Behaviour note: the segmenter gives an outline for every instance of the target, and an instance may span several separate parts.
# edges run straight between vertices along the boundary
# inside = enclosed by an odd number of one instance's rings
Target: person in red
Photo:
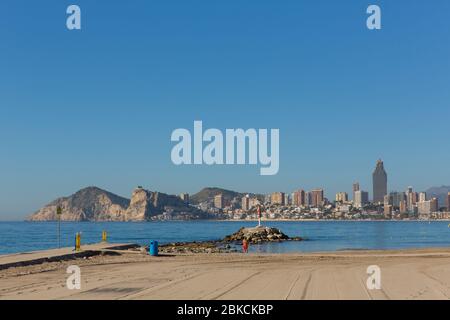
[[[248,253],[248,248],[249,246],[248,241],[247,239],[243,239],[242,246],[243,253]]]

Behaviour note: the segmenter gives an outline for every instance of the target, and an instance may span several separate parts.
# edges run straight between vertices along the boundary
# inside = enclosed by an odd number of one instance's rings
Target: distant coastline
[[[432,219],[428,220],[418,219],[406,219],[402,220],[392,219],[391,220],[385,219],[262,219],[261,222],[306,222],[450,222],[450,219]],[[240,220],[236,219],[191,219],[189,220],[156,220],[134,221],[108,221],[104,220],[100,221],[90,221],[86,220],[82,221],[62,221],[60,222],[83,223],[121,223],[125,222],[136,223],[169,222],[203,222],[207,221],[226,222],[233,222],[237,223],[248,222],[258,222],[258,219],[244,219]],[[0,220],[0,223],[5,222],[22,222],[33,223],[58,222],[58,220],[47,220],[37,221],[25,219],[26,220]]]
[[[269,221],[314,221],[318,220],[331,221],[404,221],[414,220],[421,221],[450,221],[450,212],[444,208],[430,207],[424,211],[416,206],[410,211],[404,209],[398,210],[380,203],[370,203],[365,206],[359,206],[348,200],[347,194],[342,199],[333,203],[328,201],[315,204],[306,205],[288,201],[283,202],[287,195],[280,193],[274,193],[269,197],[260,194],[242,193],[215,187],[208,187],[191,196],[185,193],[178,195],[171,195],[156,191],[149,191],[140,186],[134,189],[130,199],[122,197],[94,186],[90,186],[82,189],[71,195],[58,198],[29,216],[26,220],[35,221],[105,221],[165,221],[170,220],[181,221],[202,220],[231,221],[255,221],[259,218]],[[321,198],[324,190],[315,190]],[[430,204],[432,202],[418,202],[422,205]],[[294,196],[298,198],[299,191]],[[433,200],[435,205],[437,205],[437,200]],[[425,196],[420,194],[424,200]]]

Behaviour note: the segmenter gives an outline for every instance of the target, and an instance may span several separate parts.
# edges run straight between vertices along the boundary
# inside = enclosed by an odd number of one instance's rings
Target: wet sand
[[[298,300],[305,299],[450,299],[450,249],[426,249],[422,250],[377,251],[352,251],[333,253],[289,254],[268,255],[254,254],[201,254],[152,257],[136,252],[129,252],[114,256],[96,256],[10,268],[0,271],[0,299],[239,299],[275,299],[279,300],[290,299]],[[66,281],[69,276],[66,272],[68,265],[78,265],[81,269],[81,290],[69,290],[66,285]],[[378,265],[381,269],[381,290],[369,290],[366,285],[368,276],[366,272],[369,265]]]

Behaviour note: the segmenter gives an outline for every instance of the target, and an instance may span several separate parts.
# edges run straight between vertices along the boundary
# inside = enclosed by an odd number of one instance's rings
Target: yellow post
[[[75,250],[77,251],[81,251],[81,234],[79,233],[76,234],[76,239]]]
[[[102,233],[102,242],[107,242],[107,233],[108,232],[104,231]]]

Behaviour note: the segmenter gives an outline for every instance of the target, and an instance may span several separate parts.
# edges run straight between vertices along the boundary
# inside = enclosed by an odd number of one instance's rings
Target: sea
[[[243,227],[255,226],[257,222],[249,221],[162,221],[160,222],[61,222],[59,239],[57,222],[0,222],[0,255],[56,248],[59,246],[68,247],[74,246],[76,232],[81,232],[81,238],[82,244],[96,243],[101,241],[102,231],[107,231],[109,243],[135,243],[143,245],[149,245],[150,241],[157,241],[161,244],[177,242],[219,240]],[[347,250],[363,250],[450,247],[450,225],[448,221],[275,221],[269,222],[263,221],[264,226],[276,227],[289,236],[301,236],[305,241],[291,241],[250,246],[250,252],[271,253],[308,252],[325,252]]]

